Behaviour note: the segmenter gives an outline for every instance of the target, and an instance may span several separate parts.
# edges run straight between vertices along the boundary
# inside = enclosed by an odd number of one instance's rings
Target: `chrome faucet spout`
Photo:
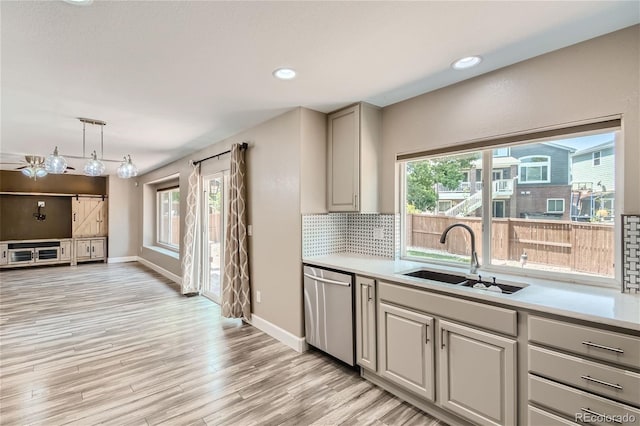
[[[465,224],[461,223],[454,223],[445,229],[442,234],[440,238],[440,243],[443,244],[446,242],[446,238],[448,233],[452,228],[456,227],[460,227],[465,229],[469,232],[471,240],[471,246],[470,273],[475,274],[480,266],[479,264],[476,250],[475,239],[475,234],[471,227]]]

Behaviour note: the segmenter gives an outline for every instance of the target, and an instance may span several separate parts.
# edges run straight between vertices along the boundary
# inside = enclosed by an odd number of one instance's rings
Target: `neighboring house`
[[[492,176],[492,209],[494,217],[505,217],[543,219],[556,219],[569,220],[571,213],[570,156],[576,149],[549,142],[544,142],[504,148],[494,150]],[[458,188],[452,191],[438,185],[438,213],[454,216],[475,216],[482,203],[481,188],[482,160],[475,160],[470,170],[464,172],[465,179]]]
[[[614,210],[615,194],[615,164],[614,141],[612,140],[602,144],[586,149],[575,152],[571,157],[572,171],[572,184],[571,219],[579,221],[612,221],[615,214]]]

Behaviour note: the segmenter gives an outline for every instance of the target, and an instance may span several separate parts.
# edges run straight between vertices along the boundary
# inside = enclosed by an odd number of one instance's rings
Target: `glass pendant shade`
[[[117,174],[119,178],[125,179],[137,176],[138,170],[136,166],[132,162],[130,155],[124,157],[123,161],[120,165],[117,170]]]
[[[105,170],[105,165],[101,161],[97,159],[97,155],[95,151],[93,151],[91,159],[85,164],[84,169],[84,174],[88,176],[93,176],[91,177],[99,176],[103,174]]]
[[[47,175],[48,173],[44,168],[36,166],[31,166],[23,169],[21,171],[22,174],[30,178],[41,178]]]
[[[48,173],[55,174],[61,174],[65,172],[67,168],[67,163],[65,158],[58,153],[58,147],[56,146],[53,153],[46,158],[45,163],[45,168]]]

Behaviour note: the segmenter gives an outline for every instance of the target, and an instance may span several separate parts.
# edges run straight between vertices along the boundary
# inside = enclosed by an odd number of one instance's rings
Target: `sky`
[[[608,133],[591,135],[567,139],[556,140],[550,141],[556,144],[567,146],[580,150],[592,147],[603,143],[608,142],[614,139],[614,135],[613,131]]]

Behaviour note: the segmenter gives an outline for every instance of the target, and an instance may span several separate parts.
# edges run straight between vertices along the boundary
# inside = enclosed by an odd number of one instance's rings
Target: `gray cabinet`
[[[529,342],[528,351],[528,373],[529,404],[537,406],[545,413],[553,412],[570,421],[577,419],[582,422],[596,424],[616,424],[625,423],[638,424],[640,420],[640,376],[639,371],[640,337],[629,334],[537,316],[530,316],[528,323]]]
[[[434,401],[434,318],[392,305],[379,303],[379,351],[379,375],[430,401]]]
[[[105,260],[105,247],[106,239],[102,237],[103,238],[98,238],[76,239],[76,262],[99,260]]]
[[[328,148],[327,171],[328,181],[327,205],[329,212],[378,212],[378,181],[381,145],[380,140],[380,111],[377,107],[364,103],[360,103],[333,113],[328,116],[327,128]]]
[[[376,324],[376,294],[375,282],[373,279],[357,276],[356,281],[356,348],[357,364],[372,371],[377,371]]]
[[[488,425],[512,425],[516,423],[516,344],[514,340],[446,321],[440,320],[438,326],[440,341],[438,354],[439,368],[439,387],[438,398],[441,406],[462,416],[477,424]]]

